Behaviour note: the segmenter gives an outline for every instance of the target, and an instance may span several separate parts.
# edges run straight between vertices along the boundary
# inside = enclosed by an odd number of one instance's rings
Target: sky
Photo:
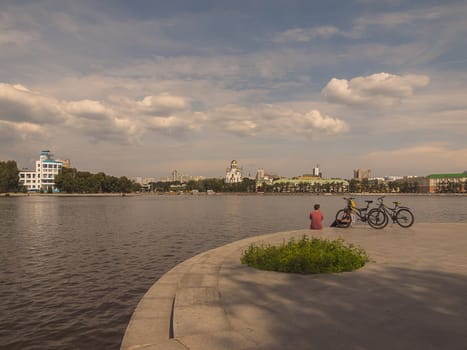
[[[115,176],[166,178],[175,169],[184,174],[211,177],[223,176],[232,159],[237,160],[246,175],[254,175],[260,167],[267,173],[290,177],[310,173],[317,164],[325,177],[352,178],[354,168],[371,169],[373,176],[427,175],[434,173],[453,173],[467,171],[467,1],[351,0],[347,1],[281,0],[234,1],[216,0],[146,0],[0,0],[0,160],[16,160],[19,168],[33,168],[41,150],[49,150],[59,159],[69,159],[77,170],[104,173]]]

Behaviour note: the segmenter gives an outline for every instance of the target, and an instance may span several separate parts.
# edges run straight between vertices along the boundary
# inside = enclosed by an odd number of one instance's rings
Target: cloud
[[[23,137],[41,130],[53,127],[55,131],[63,135],[73,133],[81,135],[94,142],[116,142],[121,144],[138,143],[145,134],[156,132],[165,135],[176,137],[208,129],[213,127],[219,131],[242,136],[268,136],[290,137],[297,136],[305,138],[317,137],[321,135],[336,135],[348,131],[348,126],[345,121],[326,115],[317,110],[310,110],[306,112],[299,112],[276,105],[255,105],[248,107],[235,104],[229,104],[203,112],[194,110],[190,98],[166,92],[148,95],[139,100],[113,97],[110,101],[101,101],[86,99],[74,101],[60,100],[34,92],[24,86],[18,85],[0,84],[0,119],[5,130],[7,124]]]
[[[340,33],[339,29],[334,26],[318,26],[320,27],[302,28],[296,28],[287,30],[278,34],[274,36],[273,41],[277,43],[296,42],[309,42],[315,39],[320,38],[327,38],[331,37]]]
[[[64,105],[67,112],[78,117],[89,119],[97,119],[112,113],[112,111],[104,106],[101,102],[97,101],[89,100],[83,100],[79,101],[75,101],[69,102]]]
[[[304,124],[307,129],[314,130],[323,131],[327,134],[332,135],[339,134],[348,131],[349,128],[346,122],[323,114],[316,110],[313,110],[305,114],[305,122]]]
[[[405,75],[395,75],[382,72],[363,77],[357,77],[350,80],[333,78],[328,83],[322,91],[322,93],[329,102],[337,103],[347,105],[377,105],[390,106],[395,104],[405,98],[412,96],[416,88],[423,87],[429,83],[429,77],[422,75],[415,75],[411,74]]]
[[[101,101],[85,100],[76,101],[63,102],[63,107],[68,115],[68,119],[66,123],[67,127],[73,130],[78,131],[94,141],[115,141],[123,143],[128,143],[134,140],[134,138],[140,135],[139,129],[137,124],[128,123],[127,119],[119,117],[119,113],[114,106],[105,106]]]
[[[285,137],[298,136],[309,138],[323,134],[328,135],[336,135],[348,131],[349,127],[345,121],[325,115],[316,109],[305,113],[298,112],[275,105],[260,105],[247,108],[239,105],[227,105],[210,112],[212,122],[221,130],[243,136],[278,136]]]
[[[6,120],[19,123],[23,122],[36,123],[40,124],[58,122],[63,116],[59,101],[53,98],[47,97],[32,91],[21,85],[13,85],[0,83],[0,120]]]
[[[437,144],[422,144],[410,147],[383,151],[376,151],[369,153],[362,158],[366,164],[371,164],[372,167],[380,172],[399,171],[404,174],[409,175],[429,175],[420,171],[436,173],[443,169],[444,172],[461,172],[466,170],[467,148],[453,148],[446,144],[439,143]]]
[[[203,120],[205,120],[205,117],[203,113],[191,113],[184,115],[187,117],[180,116],[158,117],[153,117],[147,120],[147,128],[161,132],[167,135],[174,136],[184,136],[189,132],[196,131],[200,131],[203,127]]]
[[[11,45],[24,48],[29,44],[39,38],[39,36],[36,32],[32,31],[25,31],[21,28],[15,28],[16,18],[12,18],[11,14],[4,13],[0,12],[0,47],[4,46],[6,50],[8,44],[11,49]]]
[[[386,12],[374,14],[371,16],[360,17],[356,19],[354,25],[358,28],[366,28],[370,26],[385,27],[392,27],[397,28],[402,25],[411,24],[418,22],[429,22],[438,19],[444,15],[448,14],[450,10],[447,11],[441,7],[434,6],[426,8],[408,11],[394,12]]]
[[[86,99],[75,101],[60,100],[34,92],[24,86],[0,83],[0,123],[2,135],[6,134],[6,130],[13,130],[15,135],[19,138],[27,138],[29,133],[37,135],[38,130],[45,130],[53,127],[55,131],[63,134],[77,132],[94,141],[117,141],[121,143],[129,143],[137,140],[148,131],[154,131],[175,136],[186,131],[200,130],[200,122],[205,119],[205,114],[193,111],[186,98],[165,93],[147,96],[140,100],[122,99],[121,103],[115,102],[111,103]]]
[[[147,96],[142,100],[138,102],[138,106],[146,113],[150,114],[163,115],[169,115],[172,113],[185,110],[189,107],[186,99],[180,96],[175,96],[168,93],[163,93],[156,96]]]
[[[39,138],[46,133],[46,129],[38,125],[26,122],[16,123],[4,120],[0,120],[0,143],[3,144],[10,142],[14,144],[28,140]]]

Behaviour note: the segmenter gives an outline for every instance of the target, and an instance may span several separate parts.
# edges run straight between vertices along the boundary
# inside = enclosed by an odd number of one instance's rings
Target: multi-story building
[[[242,182],[243,178],[242,173],[242,169],[238,164],[236,160],[232,160],[230,165],[231,166],[226,169],[225,182],[228,183],[237,183]]]
[[[136,181],[134,182],[140,185],[142,190],[147,191],[149,191],[151,188],[151,183],[155,183],[156,181],[157,180],[153,177],[149,177],[145,178],[141,177],[133,177],[132,180]]]
[[[273,181],[274,191],[279,192],[314,192],[335,193],[339,193],[348,192],[349,188],[349,182],[345,180],[341,179],[323,179],[319,177],[311,176],[307,175],[297,177],[290,179],[286,178],[278,179]]]
[[[322,175],[320,171],[319,165],[317,165],[317,166],[313,168],[312,175],[312,176],[317,177],[322,177]]]
[[[369,169],[355,169],[353,178],[358,180],[367,179],[371,178],[371,170]]]
[[[397,185],[393,190],[397,192],[402,191],[403,192],[402,188],[409,189],[409,192],[426,193],[463,193],[467,192],[467,172],[463,173],[445,174],[433,174],[426,176],[406,176],[398,178],[393,182]]]
[[[462,173],[448,174],[432,174],[421,180],[419,185],[420,189],[420,192],[437,193],[460,193],[467,192],[467,172]]]
[[[265,176],[265,172],[264,169],[260,168],[262,169],[258,169],[256,175],[255,179],[258,180],[263,180]]]
[[[171,180],[167,179],[169,178],[162,179],[162,181],[168,181],[186,183],[192,180],[198,181],[204,179],[204,177],[202,176],[193,176],[188,174],[184,174],[177,170],[173,170],[171,174]]]
[[[55,160],[49,150],[43,150],[40,155],[40,159],[35,162],[35,170],[30,171],[26,170],[20,171],[19,176],[19,181],[28,191],[37,192],[42,191],[46,192],[51,191],[57,191],[55,184],[55,176],[58,175],[63,166],[63,161],[59,160]]]

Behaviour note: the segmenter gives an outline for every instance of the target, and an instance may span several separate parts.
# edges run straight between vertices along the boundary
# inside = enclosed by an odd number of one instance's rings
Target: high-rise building
[[[312,176],[317,177],[322,177],[322,173],[321,172],[318,164],[317,163],[316,167],[313,168],[312,172]]]
[[[180,181],[180,175],[178,171],[177,170],[173,170],[172,173],[172,182]]]
[[[256,175],[255,179],[258,180],[263,180],[265,178],[265,174],[264,169],[258,169]]]
[[[368,179],[371,178],[371,170],[369,169],[355,169],[354,172],[354,179],[360,180],[364,179]]]
[[[41,190],[46,192],[50,190],[57,191],[55,184],[55,176],[58,175],[63,166],[62,161],[53,159],[53,156],[49,150],[43,150],[40,155],[40,159],[36,161],[35,170],[31,171],[27,170],[20,171],[19,178],[20,183],[29,191],[39,192]]]

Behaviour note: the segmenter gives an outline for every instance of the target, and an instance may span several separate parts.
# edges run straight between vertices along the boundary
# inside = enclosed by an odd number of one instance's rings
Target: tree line
[[[251,179],[243,178],[242,182],[229,184],[224,181],[224,179],[218,178],[207,178],[209,179],[196,180],[191,180],[183,184],[179,181],[167,182],[158,181],[150,184],[150,191],[160,192],[181,191],[190,192],[194,190],[201,192],[207,192],[208,190],[216,192],[256,192],[256,181]]]
[[[10,161],[0,161],[0,193],[17,192],[21,191],[21,187],[19,180],[19,172],[16,161],[8,160]]]
[[[62,168],[61,172],[55,177],[55,186],[60,192],[71,193],[128,193],[135,192],[140,190],[140,185],[124,176],[118,177],[107,175],[102,172],[95,174],[84,171],[79,171],[74,168]]]
[[[353,179],[349,180],[349,184],[348,188],[341,182],[318,183],[312,184],[305,182],[296,183],[292,182],[283,182],[270,184],[266,183],[257,184],[255,180],[244,178],[242,182],[230,184],[225,182],[223,178],[210,178],[201,180],[191,180],[186,183],[182,183],[179,181],[166,182],[168,181],[160,181],[151,183],[148,189],[152,192],[177,192],[175,191],[189,192],[195,190],[206,193],[209,189],[215,192],[256,192],[275,193],[290,192],[299,193],[303,192],[310,193],[341,193],[346,192],[359,193],[363,192],[378,193],[396,192],[401,193],[417,193],[420,189],[416,182],[395,182],[379,183],[365,179],[361,180]]]
[[[284,182],[280,183],[257,185],[255,180],[244,178],[242,182],[230,184],[225,182],[223,178],[210,178],[196,181],[192,179],[186,183],[174,182],[152,182],[148,190],[158,192],[183,191],[193,191],[206,192],[210,190],[216,192],[305,192],[318,193],[322,192],[333,193],[346,192],[359,193],[363,192],[378,193],[394,192],[403,193],[418,193],[420,189],[418,183],[414,181],[406,181],[380,182],[367,179],[350,179],[348,189],[339,183],[313,184],[301,183],[297,184]],[[55,186],[60,192],[71,193],[123,193],[138,192],[142,186],[124,176],[120,177],[111,176],[101,172],[96,174],[71,168],[62,168],[60,174],[55,177]],[[16,161],[11,160],[7,161],[0,161],[0,193],[17,192],[25,192],[26,188],[22,186],[19,180],[19,172]],[[440,187],[439,192],[453,193],[464,192],[467,187],[467,183],[447,183]]]
[[[385,193],[389,192],[406,193],[418,193],[420,190],[419,184],[414,181],[398,181],[380,182],[367,179],[357,180],[359,179],[351,179],[349,182],[349,192],[356,193],[364,192],[375,193]]]

